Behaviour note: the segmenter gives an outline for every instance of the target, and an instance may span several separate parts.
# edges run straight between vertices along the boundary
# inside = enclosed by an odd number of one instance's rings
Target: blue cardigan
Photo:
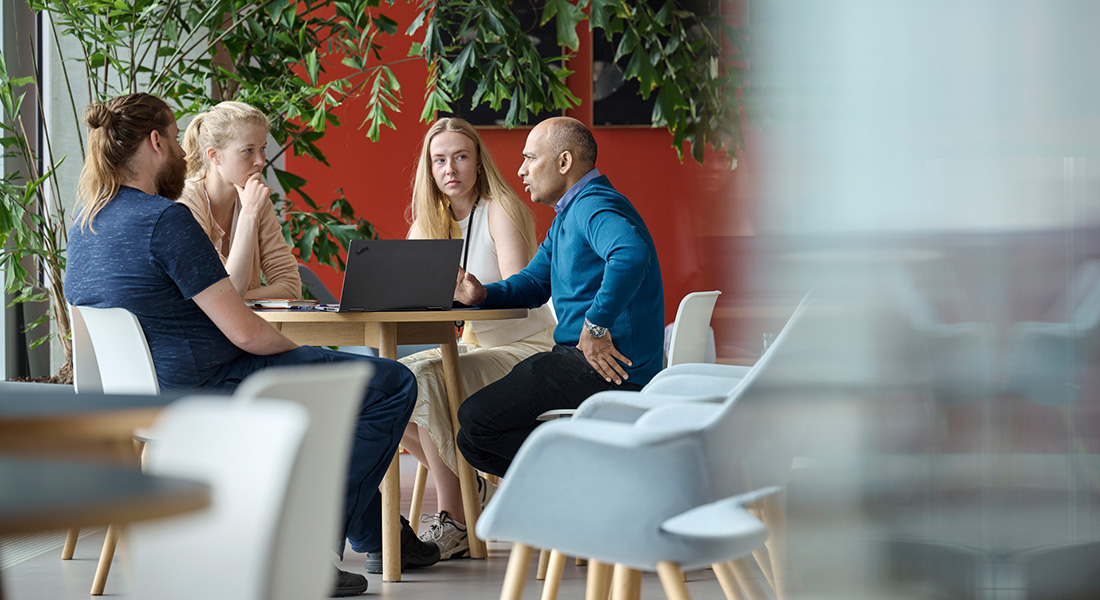
[[[552,297],[558,321],[554,337],[559,344],[576,346],[585,318],[608,329],[616,348],[634,364],[626,368],[630,382],[644,385],[661,369],[663,355],[664,307],[662,280],[655,246],[643,220],[625,196],[614,189],[605,175],[589,181],[555,219],[535,257],[526,268],[505,280],[487,285],[488,295],[483,307],[538,307]]]

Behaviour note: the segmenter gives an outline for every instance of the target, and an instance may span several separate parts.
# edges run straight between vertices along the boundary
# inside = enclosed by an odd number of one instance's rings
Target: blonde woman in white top
[[[501,176],[477,131],[465,120],[445,117],[433,124],[424,137],[414,182],[409,239],[464,238],[465,268],[483,282],[498,281],[522,270],[534,255],[537,247],[532,215]],[[468,556],[469,547],[458,478],[455,473],[455,450],[439,349],[429,350],[401,359],[417,378],[419,396],[401,445],[429,468],[435,482],[439,513],[433,516],[430,526],[420,538],[438,544],[443,559]],[[548,306],[537,308],[522,320],[468,322],[464,328],[462,341],[469,350],[459,356],[463,386],[468,395],[506,375],[515,364],[538,352],[549,351],[553,345],[554,320]]]

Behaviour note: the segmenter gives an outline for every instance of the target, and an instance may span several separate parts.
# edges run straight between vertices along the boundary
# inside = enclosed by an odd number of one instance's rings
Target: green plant
[[[16,89],[34,84],[34,78],[10,78],[5,57],[0,53],[0,144],[6,171],[0,181],[0,266],[5,272],[4,290],[13,295],[13,304],[49,299],[50,311],[25,327],[28,331],[51,318],[55,321],[66,361],[57,377],[63,381],[71,379],[71,349],[68,314],[63,294],[64,250],[67,240],[64,209],[58,200],[61,196],[53,174],[56,164],[44,172],[39,172],[36,152],[30,146],[22,113],[26,93]],[[43,188],[52,185],[52,202],[47,201]],[[10,168],[13,163],[25,165],[29,175],[18,169]],[[32,341],[33,348],[49,339],[48,335]],[[38,273],[45,279],[46,291],[39,284]],[[31,262],[39,268],[27,269]],[[47,144],[49,130],[44,130]]]
[[[725,153],[734,167],[736,149],[744,149],[738,96],[747,86],[747,58],[743,32],[730,26],[719,11],[720,0],[681,2],[674,0],[631,2],[623,0],[545,0],[541,23],[554,22],[558,44],[571,53],[579,48],[578,27],[587,18],[591,30],[598,30],[616,45],[615,60],[630,57],[622,77],[638,81],[643,98],[656,93],[652,125],[668,127],[677,151],[682,158],[685,142],[690,144],[693,158],[702,163],[706,145]],[[507,0],[421,0],[419,15],[407,32],[413,34],[424,28],[424,40],[410,51],[429,62],[429,86],[422,118],[428,119],[435,110],[449,111],[468,77],[479,82],[471,100],[473,104],[487,103],[497,110],[508,100],[507,127],[526,121],[527,111],[568,108],[578,102],[563,83],[571,71],[556,68],[562,57],[540,58],[527,34],[520,30]]]

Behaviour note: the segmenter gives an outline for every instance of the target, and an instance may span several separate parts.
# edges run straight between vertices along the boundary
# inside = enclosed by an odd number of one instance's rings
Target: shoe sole
[[[456,559],[469,558],[470,554],[469,546],[460,550],[457,549],[452,551],[446,555],[441,555],[440,560],[449,560]]]

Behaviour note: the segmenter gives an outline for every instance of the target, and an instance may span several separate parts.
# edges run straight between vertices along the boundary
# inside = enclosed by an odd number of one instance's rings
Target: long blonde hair
[[[158,97],[143,92],[116,97],[104,103],[94,103],[85,108],[83,119],[89,128],[88,139],[88,150],[78,183],[78,193],[83,205],[79,221],[81,227],[91,227],[93,219],[117,193],[124,177],[133,175],[129,163],[143,141],[155,130],[166,137],[169,128],[174,121],[174,116],[168,105]]]
[[[205,176],[209,166],[209,160],[205,149],[212,148],[222,150],[238,135],[242,126],[249,125],[257,125],[263,127],[266,133],[270,128],[270,121],[267,116],[251,105],[234,101],[225,101],[214,106],[208,111],[196,115],[187,126],[184,138],[183,147],[186,157],[188,178],[200,178]]]
[[[481,168],[475,187],[478,196],[484,200],[498,202],[510,219],[521,233],[528,251],[528,261],[534,256],[537,246],[533,217],[530,212],[503,178],[476,129],[465,120],[458,118],[441,118],[432,125],[425,135],[420,151],[420,156],[413,184],[413,192],[410,204],[410,237],[426,239],[446,239],[451,237],[453,219],[451,214],[449,198],[437,187],[432,176],[430,146],[432,139],[442,132],[458,132],[474,142]]]

